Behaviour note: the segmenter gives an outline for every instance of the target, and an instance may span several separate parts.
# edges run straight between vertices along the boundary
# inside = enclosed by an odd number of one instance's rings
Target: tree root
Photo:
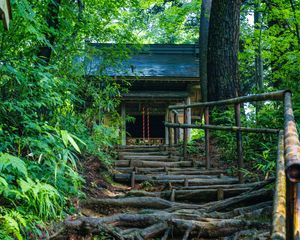
[[[76,219],[69,219],[65,220],[64,225],[66,232],[72,234],[76,233],[87,236],[103,232],[114,239],[121,240],[134,239],[138,240],[145,239],[151,239],[159,237],[163,240],[175,238],[171,234],[184,240],[195,238],[204,238],[237,237],[244,234],[243,230],[253,231],[257,233],[265,233],[267,228],[270,228],[271,223],[258,217],[262,215],[267,216],[271,214],[272,210],[271,202],[272,194],[272,190],[262,189],[246,192],[236,196],[222,200],[200,205],[195,204],[177,203],[159,198],[156,193],[146,197],[126,197],[114,199],[110,198],[104,199],[91,199],[82,203],[86,207],[94,209],[117,208],[125,208],[144,209],[136,213],[121,213],[110,216],[102,217],[87,217],[81,216]]]

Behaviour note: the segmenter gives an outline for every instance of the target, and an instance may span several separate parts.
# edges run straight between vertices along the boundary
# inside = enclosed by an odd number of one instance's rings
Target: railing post
[[[244,166],[243,158],[243,154],[242,137],[242,133],[241,131],[237,131],[236,135],[237,147],[238,168],[238,174],[239,182],[242,183],[244,182],[243,174],[241,170]],[[237,104],[235,104],[235,119],[236,125],[237,127],[241,127],[241,120],[240,116],[241,112],[241,104],[239,103]]]
[[[174,144],[178,144],[177,134],[178,128],[174,128]],[[174,123],[177,123],[177,117],[178,119],[177,113],[174,112]]]
[[[121,116],[122,120],[121,129],[121,145],[124,146],[126,145],[126,107],[125,103],[122,103],[121,108]]]
[[[205,129],[205,148],[206,164],[206,168],[209,169],[211,165],[210,156],[210,136],[209,129]],[[209,107],[205,107],[204,115],[205,125],[209,125]]]
[[[291,92],[285,92],[284,99],[284,123],[285,121],[284,138],[285,156],[286,164],[287,186],[287,239],[292,239],[296,240],[300,239],[300,147],[299,138],[293,112],[291,98]]]
[[[172,140],[171,131],[171,127],[168,127],[168,137],[169,151],[171,151]],[[168,122],[172,123],[171,122],[171,111],[169,111],[167,112],[167,116]]]
[[[183,131],[183,159],[186,160],[187,158],[187,139],[188,141],[187,137],[188,139],[187,132],[187,128],[184,128]],[[187,110],[188,109],[184,108],[184,114],[183,118],[184,120],[184,124],[188,123],[187,122]]]
[[[274,196],[273,206],[272,225],[272,233],[271,238],[272,240],[285,239],[290,239],[290,237],[287,238],[286,234],[287,232],[286,225],[286,221],[289,221],[286,216],[287,215],[286,200],[287,197],[286,192],[287,191],[286,186],[285,160],[284,157],[284,146],[283,131],[280,131],[279,135],[278,144],[277,158],[276,169],[276,181],[275,185],[276,189]]]

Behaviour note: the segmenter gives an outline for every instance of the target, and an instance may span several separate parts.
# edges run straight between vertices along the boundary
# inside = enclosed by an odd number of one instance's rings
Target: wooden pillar
[[[193,109],[189,108],[187,110],[187,117],[186,122],[187,124],[191,124],[192,122],[192,110]],[[187,138],[189,142],[191,139],[191,130],[193,129],[189,128],[187,130]],[[191,104],[191,98],[189,97],[187,97],[186,102],[187,105]]]
[[[165,127],[165,144],[168,145],[169,143],[169,132],[168,127]],[[168,122],[168,110],[167,108],[165,115],[165,122]]]
[[[209,129],[205,129],[205,147],[206,163],[206,168],[209,169],[211,165],[210,158],[210,136]],[[205,110],[204,115],[205,125],[209,125],[209,107],[206,107]]]
[[[172,139],[172,134],[171,129],[173,128],[169,127],[168,128],[168,139],[169,151],[171,151]],[[168,122],[170,122],[171,124],[172,120],[171,115],[171,111],[168,110],[167,115]]]
[[[186,160],[187,158],[187,144],[188,140],[187,131],[189,129],[185,128],[183,130],[183,159]],[[188,109],[184,108],[184,114],[183,116],[184,122],[185,125],[187,121],[187,110]]]
[[[238,175],[240,183],[244,183],[243,174],[241,170],[244,166],[243,158],[243,154],[242,137],[242,133],[241,131],[237,131],[236,136],[237,145],[238,169],[239,172]],[[235,119],[236,125],[237,127],[241,127],[240,110],[240,104],[236,104],[235,107]]]
[[[125,146],[126,144],[126,107],[124,101],[121,105],[121,116],[122,120],[121,133],[121,145]]]
[[[179,140],[179,128],[174,128],[174,144],[178,144]],[[179,123],[178,119],[178,115],[177,112],[174,112],[174,123]]]

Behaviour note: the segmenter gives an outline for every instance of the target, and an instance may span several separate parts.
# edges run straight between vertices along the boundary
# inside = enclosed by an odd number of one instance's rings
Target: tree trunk
[[[212,4],[209,30],[208,53],[208,101],[225,99],[238,96],[239,94],[239,78],[238,59],[239,39],[240,17],[240,12],[241,0],[214,0]]]
[[[262,15],[260,11],[260,2],[259,2],[255,4],[254,15],[254,22],[255,32],[257,33],[258,37],[258,44],[256,48],[255,67],[255,76],[257,88],[261,93],[263,90],[263,67],[262,48]]]
[[[55,40],[55,35],[54,31],[58,29],[59,21],[58,17],[59,13],[59,8],[61,1],[62,0],[51,0],[48,5],[48,11],[47,20],[47,24],[49,29],[47,35],[47,39],[50,45],[53,45]],[[52,49],[50,46],[46,45],[41,47],[40,47],[38,55],[44,62],[48,64],[50,60]]]
[[[208,40],[209,26],[209,21],[211,8],[212,0],[204,0],[202,1],[201,10],[200,25],[199,50],[199,62],[200,70],[199,68],[200,78],[201,91],[202,99],[205,103],[206,102],[208,98],[207,97],[207,56]]]

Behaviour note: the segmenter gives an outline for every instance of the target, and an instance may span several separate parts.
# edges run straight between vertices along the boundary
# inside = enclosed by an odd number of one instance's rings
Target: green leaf
[[[4,171],[4,170],[9,172],[13,174],[15,170],[18,174],[23,174],[26,178],[28,174],[27,172],[27,168],[25,162],[19,158],[14,156],[7,153],[5,153],[0,156],[0,172]]]
[[[77,152],[81,153],[80,149],[75,141],[72,136],[68,134],[68,139],[72,146],[74,147]]]
[[[61,134],[63,142],[66,147],[68,146],[68,137],[69,135],[67,131],[65,130],[61,130]]]

